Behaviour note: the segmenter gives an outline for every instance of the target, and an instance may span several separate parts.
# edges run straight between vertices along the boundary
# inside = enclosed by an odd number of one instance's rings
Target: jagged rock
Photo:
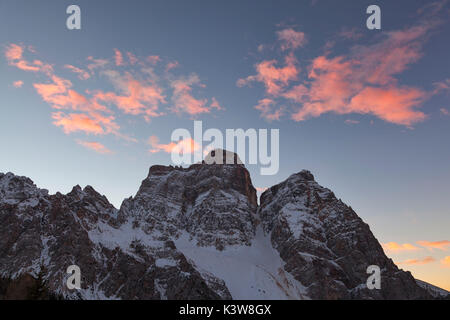
[[[124,200],[120,210],[115,209],[106,198],[90,187],[75,186],[70,193],[50,195],[47,190],[37,188],[29,178],[0,173],[0,298],[16,297],[30,298],[27,288],[36,287],[36,279],[45,284],[46,292],[38,297],[61,297],[67,299],[366,299],[408,299],[431,298],[430,294],[415,282],[410,273],[400,270],[387,257],[365,223],[329,190],[318,185],[309,171],[303,171],[264,192],[258,208],[255,190],[248,172],[235,155],[235,164],[217,164],[199,163],[186,168],[167,166],[152,166],[136,195]],[[368,265],[378,265],[382,270],[382,290],[368,290],[365,285],[367,277],[366,270]],[[82,277],[82,289],[78,291],[66,288],[67,267],[73,264],[80,266]]]
[[[384,253],[382,248],[371,232],[369,226],[360,219],[352,209],[336,198],[331,191],[320,186],[309,171],[303,171],[290,176],[287,180],[269,189],[262,194],[259,212],[266,233],[270,234],[272,243],[286,263],[285,269],[304,285],[308,287],[308,296],[314,299],[414,299],[428,298],[428,294],[421,288],[417,286],[414,279],[409,272],[401,271]],[[369,290],[366,285],[367,275],[366,270],[369,265],[378,265],[381,270],[381,290]]]

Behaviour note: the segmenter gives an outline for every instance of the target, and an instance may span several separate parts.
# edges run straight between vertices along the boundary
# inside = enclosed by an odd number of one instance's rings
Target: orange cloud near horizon
[[[419,245],[432,250],[433,249],[446,250],[450,249],[450,241],[446,240],[441,240],[443,241],[417,241],[417,245],[418,243]]]
[[[399,265],[424,265],[435,262],[436,260],[436,259],[430,256],[428,256],[422,259],[409,259],[404,261],[398,262],[396,263]]]
[[[441,261],[442,266],[447,267],[449,267],[450,269],[450,256],[445,256],[447,257],[444,257]]]
[[[419,250],[422,248],[420,248],[408,243],[400,244],[396,242],[390,242],[382,244],[383,249],[387,252],[394,252],[413,251]]]

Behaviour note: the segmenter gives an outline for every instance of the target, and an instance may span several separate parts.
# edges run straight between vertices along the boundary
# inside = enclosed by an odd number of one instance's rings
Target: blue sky
[[[169,144],[172,131],[180,127],[193,131],[193,119],[202,120],[204,128],[269,128],[280,129],[280,170],[276,176],[260,176],[258,166],[248,166],[255,186],[262,188],[276,184],[302,169],[310,169],[320,184],[330,188],[365,220],[381,243],[411,244],[417,249],[390,251],[393,258],[419,277],[450,289],[450,269],[440,262],[449,254],[448,248],[421,247],[416,241],[448,241],[450,221],[450,169],[449,62],[449,2],[437,1],[438,6],[423,6],[423,1],[97,1],[40,1],[31,5],[29,1],[4,1],[0,3],[0,43],[2,54],[0,61],[0,145],[3,151],[0,160],[0,171],[29,176],[38,186],[66,193],[75,185],[91,185],[118,206],[124,198],[134,195],[152,164],[170,164],[170,154],[163,152],[150,153],[149,136],[158,137],[160,145]],[[104,133],[82,130],[70,130],[62,125],[55,125],[55,113],[70,114],[66,109],[58,109],[36,89],[36,84],[54,84],[52,76],[71,81],[70,89],[91,98],[97,93],[115,93],[100,101],[108,108],[101,116],[112,117],[120,129],[116,130],[101,123]],[[158,101],[156,113],[150,116],[117,104],[130,76],[139,86],[151,77],[162,91],[165,102]],[[382,14],[382,30],[366,29],[366,7],[371,4],[379,4]],[[70,31],[66,27],[66,9],[72,3],[81,7],[82,29]],[[366,109],[365,99],[383,97],[383,92],[398,93],[401,101],[390,106],[390,99]],[[283,95],[300,85],[305,85],[306,95],[294,102]],[[331,87],[345,91],[344,103],[324,99]],[[82,80],[65,65],[74,66],[88,73],[89,79]],[[265,113],[255,107],[263,98],[273,101]],[[145,73],[139,63],[132,65],[128,51],[155,74]],[[97,143],[111,152],[99,153],[82,142]],[[89,69],[92,59],[109,61],[107,66]],[[262,77],[257,66],[267,66],[275,78]],[[338,76],[350,72],[342,82],[328,83],[336,70]],[[175,97],[175,84],[187,85],[190,89]],[[194,97],[198,109],[189,109],[183,98]],[[17,63],[23,60],[40,71],[26,71]],[[7,57],[7,52],[21,47],[22,57]],[[279,80],[285,71],[298,73],[284,81]],[[116,50],[121,53],[124,63],[117,65]],[[390,118],[395,108],[403,110],[397,118]],[[279,92],[270,92],[270,81],[278,86]],[[327,103],[313,103],[319,94]],[[289,39],[282,40],[282,30],[288,30]],[[149,62],[148,56],[158,56],[158,62]],[[308,77],[312,69],[318,71],[315,78]],[[291,65],[285,63],[287,56],[295,60]],[[420,263],[431,255],[434,262]],[[35,59],[52,70],[36,65]],[[391,58],[395,63],[382,67]],[[221,107],[211,107],[215,100]],[[377,92],[371,95],[367,87]]]

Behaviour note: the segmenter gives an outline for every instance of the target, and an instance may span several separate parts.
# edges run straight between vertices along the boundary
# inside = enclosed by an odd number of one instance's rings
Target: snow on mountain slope
[[[402,271],[385,255],[381,246],[371,232],[369,226],[362,221],[352,209],[336,198],[333,192],[319,185],[310,172],[305,170],[291,176],[281,183],[270,188],[262,194],[258,214],[261,218],[265,232],[270,235],[273,247],[277,249],[285,263],[285,270],[292,274],[299,282],[308,287],[307,295],[314,299],[415,299],[424,298],[429,295],[416,284],[410,273]],[[366,285],[367,276],[366,269],[372,265],[377,265],[381,269],[382,283],[380,290],[369,290]]]
[[[49,195],[47,191],[36,187],[30,179],[0,172],[0,283],[15,283],[31,274],[34,278],[41,277],[49,291],[67,299],[363,299],[414,299],[431,297],[426,290],[417,285],[411,274],[398,269],[385,255],[380,245],[364,222],[329,190],[320,186],[309,171],[302,171],[264,192],[259,207],[249,173],[242,164],[211,164],[199,163],[186,168],[167,166],[152,166],[135,196],[124,200],[120,210],[115,209],[106,198],[90,187],[74,187],[70,193]],[[371,291],[365,286],[367,265],[379,265],[382,270],[382,290]],[[66,287],[67,266],[77,264],[82,271],[82,291],[72,291]]]
[[[433,285],[424,281],[416,279],[417,284],[421,287],[428,291],[433,297],[438,298],[450,298],[450,292],[446,290]]]
[[[270,238],[264,234],[262,229],[259,225],[256,230],[256,235],[250,246],[243,245],[227,246],[224,250],[219,251],[214,247],[198,247],[195,242],[189,240],[189,236],[185,234],[175,241],[176,247],[190,259],[202,270],[206,271],[225,281],[225,283],[234,299],[307,299],[305,288],[288,273],[284,269],[284,263],[281,259],[277,251],[273,249],[270,242]]]

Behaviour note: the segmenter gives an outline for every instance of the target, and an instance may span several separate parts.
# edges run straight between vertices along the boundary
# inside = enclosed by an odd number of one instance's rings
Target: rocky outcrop
[[[43,278],[48,287],[49,291],[70,299],[193,299],[218,299],[231,297],[222,281],[211,276],[206,279],[198,272],[192,263],[169,242],[155,241],[149,237],[138,238],[143,235],[133,231],[133,228],[127,229],[128,225],[119,225],[116,218],[119,213],[106,199],[89,186],[83,189],[77,186],[67,195],[59,194],[51,195],[45,190],[38,189],[30,179],[9,174],[0,174],[0,270],[2,278],[13,280],[21,286],[25,283],[33,284],[32,279],[45,270]],[[74,264],[82,269],[82,291],[69,291],[66,285],[67,275],[67,267]],[[8,282],[8,292],[14,291]],[[21,281],[15,279],[26,279]]]
[[[382,248],[371,232],[369,226],[361,220],[353,210],[335,197],[332,191],[320,186],[309,171],[302,171],[291,176],[285,181],[270,188],[262,194],[259,212],[266,233],[270,234],[272,243],[286,263],[285,269],[304,285],[308,287],[308,296],[314,299],[421,299],[429,297],[427,293],[417,285],[409,272],[401,271],[384,253]],[[381,290],[369,290],[365,284],[369,275],[365,272],[370,265],[378,265],[381,270]]]
[[[156,166],[151,167],[147,178],[143,181],[139,190],[134,198],[127,199],[123,202],[119,214],[119,220],[123,223],[131,220],[133,224],[142,228],[147,233],[158,232],[163,239],[179,236],[182,231],[187,231],[192,239],[196,240],[199,246],[208,246],[212,245],[219,249],[227,245],[245,244],[249,245],[255,233],[255,223],[257,205],[256,200],[256,191],[251,182],[250,175],[243,165],[195,164],[188,168]]]
[[[310,172],[304,170],[262,193],[259,207],[249,173],[236,156],[234,164],[201,163],[185,168],[169,166],[152,166],[135,196],[124,200],[120,209],[115,209],[106,198],[89,186],[83,189],[77,185],[70,193],[50,195],[47,190],[37,188],[29,178],[0,173],[0,298],[14,297],[28,299],[52,298],[77,299],[229,299],[233,298],[254,299],[419,299],[432,297],[426,290],[417,285],[410,273],[400,270],[388,259],[367,225],[328,189],[319,186]],[[81,268],[82,290],[69,290],[66,285],[67,267],[74,264]],[[382,270],[381,290],[369,290],[366,286],[368,265],[378,265]]]

